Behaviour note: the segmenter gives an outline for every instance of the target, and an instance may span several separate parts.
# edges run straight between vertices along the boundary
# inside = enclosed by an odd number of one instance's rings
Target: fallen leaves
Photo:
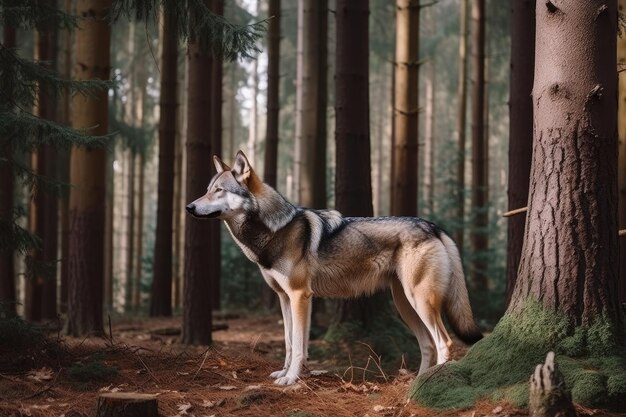
[[[28,376],[28,378],[41,382],[45,381],[49,381],[53,379],[53,377],[54,373],[52,369],[45,367],[38,369],[29,371]]]

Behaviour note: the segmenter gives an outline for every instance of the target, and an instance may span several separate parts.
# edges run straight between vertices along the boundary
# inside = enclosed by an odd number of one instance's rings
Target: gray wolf
[[[420,374],[431,366],[448,361],[451,340],[443,324],[442,315],[444,311],[454,331],[464,341],[472,343],[483,337],[473,319],[459,253],[452,239],[434,224],[418,218],[398,217],[365,218],[345,217],[335,210],[313,210],[294,206],[257,176],[245,155],[239,150],[232,169],[214,155],[214,162],[217,173],[210,181],[206,194],[189,204],[186,209],[191,215],[201,218],[217,218],[223,220],[235,241],[250,260],[258,265],[266,282],[278,295],[283,316],[286,352],[284,368],[269,375],[280,385],[294,384],[300,377],[307,359],[312,296],[329,297],[356,297],[371,294],[385,287],[391,287],[394,302],[402,318],[417,338],[421,353]]]

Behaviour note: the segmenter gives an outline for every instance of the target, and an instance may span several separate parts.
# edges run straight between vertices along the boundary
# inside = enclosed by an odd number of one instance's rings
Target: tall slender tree
[[[486,158],[487,150],[487,143],[485,133],[485,0],[472,0],[472,215],[471,244],[473,255],[471,270],[471,285],[479,291],[487,290],[487,277],[486,272],[487,264],[484,252],[488,249],[487,229],[488,225],[488,162]]]
[[[170,316],[172,312],[172,280],[173,268],[172,264],[173,232],[174,165],[176,134],[177,102],[177,91],[178,43],[176,21],[167,9],[162,9],[162,29],[163,41],[161,61],[161,82],[159,136],[159,173],[156,234],[155,241],[153,276],[150,310],[150,316]]]
[[[299,0],[298,5],[298,49],[297,72],[297,100],[296,120],[298,136],[296,140],[298,144],[299,178],[297,182],[298,186],[298,203],[306,207],[322,208],[326,207],[326,137],[327,77],[327,33],[328,7],[327,0]]]
[[[335,81],[336,123],[335,140],[336,154],[335,207],[345,216],[373,216],[371,181],[369,114],[368,26],[369,8],[368,1],[337,0],[336,9],[336,68]],[[366,327],[371,326],[376,318],[387,303],[386,294],[380,293],[370,297],[338,302],[337,323],[352,321],[358,321]]]
[[[13,150],[7,137],[0,137],[0,224],[7,235],[11,235],[10,230],[12,226],[14,210],[15,174],[11,163]],[[16,296],[15,279],[14,248],[5,241],[0,247],[0,301],[2,303],[2,311],[9,316],[16,315]],[[3,30],[2,47],[10,49],[16,48],[16,32],[14,28],[10,26],[5,26]],[[0,110],[5,111],[10,111],[8,102],[4,101],[0,106]]]
[[[68,293],[68,320],[66,324],[66,333],[76,336],[102,332],[102,296],[104,260],[104,211],[106,167],[106,150],[82,147],[72,149],[70,176],[73,186],[70,196],[70,225]],[[111,31],[107,18],[110,12],[111,0],[79,0],[77,4],[78,15],[83,17],[76,33],[76,63],[74,75],[77,80],[96,79],[107,80],[110,74],[110,37]],[[107,91],[99,91],[87,96],[75,95],[72,105],[72,126],[79,129],[88,129],[95,134],[105,134],[107,130],[108,109],[107,104]]]
[[[619,89],[618,112],[619,154],[618,167],[618,190],[619,194],[618,211],[618,224],[620,229],[626,229],[626,34],[623,27],[618,40],[618,47],[617,51],[618,61]],[[626,237],[621,237],[619,244],[620,248],[619,259],[619,282],[618,289],[621,303],[626,303]],[[619,11],[622,15],[626,14],[626,0],[618,0]]]
[[[57,263],[58,208],[59,196],[57,191],[53,188],[38,187],[33,201],[32,214],[33,221],[31,226],[42,239],[42,246],[37,257],[45,266],[45,272],[37,274],[29,281],[37,290],[39,298],[32,300],[33,304],[41,303],[40,307],[32,305],[29,313],[37,312],[35,318],[51,320],[57,318],[57,283],[56,279]],[[52,70],[57,71],[57,61],[58,49],[57,45],[58,31],[54,24],[48,23],[40,26],[36,33],[37,43],[37,59],[46,63]],[[38,174],[44,176],[53,182],[58,180],[57,167],[57,148],[52,144],[45,144],[33,154],[33,164]],[[58,102],[50,86],[42,82],[39,87],[39,95],[37,107],[37,113],[40,118],[57,121],[57,110]],[[52,9],[56,7],[56,0],[48,0],[46,5]]]
[[[458,102],[457,107],[457,123],[456,127],[458,144],[457,157],[457,188],[456,193],[457,219],[458,225],[455,232],[455,241],[462,254],[464,245],[465,193],[465,147],[466,143],[467,83],[467,18],[468,0],[460,0],[459,23],[459,60],[458,77],[457,98]]]
[[[186,195],[189,200],[206,193],[206,187],[212,172],[211,155],[212,151],[210,137],[207,133],[207,119],[211,114],[211,80],[212,58],[210,53],[202,49],[196,38],[191,38],[188,45],[188,90],[187,141],[186,145],[187,171]],[[185,248],[183,325],[182,342],[188,344],[210,344],[212,340],[212,298],[210,292],[211,277],[206,276],[211,269],[211,257],[207,255],[211,242],[211,222],[187,217],[185,227]],[[205,0],[205,4],[210,8],[210,0]]]
[[[419,97],[418,93],[419,79],[419,17],[420,5],[418,0],[396,0],[396,44],[394,86],[394,140],[392,156],[392,192],[391,215],[412,216],[417,215],[417,205],[418,181],[417,177],[418,155],[418,115]]]
[[[277,167],[279,136],[279,115],[280,105],[279,101],[280,71],[280,51],[281,29],[281,0],[269,0],[268,16],[269,20],[267,34],[268,38],[267,42],[268,64],[267,75],[268,79],[267,92],[267,115],[266,130],[264,164],[264,181],[272,187],[277,187]]]
[[[533,125],[533,112],[531,94],[533,82],[535,29],[535,0],[526,0],[511,2],[511,49],[509,115],[510,122],[509,137],[509,160],[508,205],[510,210],[526,206],[528,201],[528,192],[532,151]],[[508,221],[507,254],[507,303],[511,296],[517,274],[523,243],[525,219],[524,214],[511,217]]]
[[[216,55],[212,61],[211,76],[211,84],[210,88],[211,92],[210,119],[211,141],[212,154],[217,155],[221,158],[222,154],[223,125],[222,120],[223,94],[223,60],[220,55]],[[211,286],[212,307],[215,311],[220,308],[221,300],[221,227],[221,222],[210,222],[210,244],[209,248],[211,260],[211,268],[210,272]],[[212,0],[212,11],[217,15],[224,15],[224,0]]]

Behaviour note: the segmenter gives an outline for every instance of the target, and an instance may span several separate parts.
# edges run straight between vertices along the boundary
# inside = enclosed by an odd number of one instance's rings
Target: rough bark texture
[[[212,56],[200,50],[198,43],[190,41],[188,48],[188,118],[186,151],[187,159],[186,199],[191,201],[204,194],[212,172],[210,135],[207,135],[207,120],[210,116],[211,94],[210,74],[212,65]],[[211,258],[209,254],[211,241],[210,237],[211,221],[187,217],[185,227],[184,303],[183,308],[183,327],[182,342],[188,344],[210,344],[212,340],[211,336],[211,303],[210,284]]]
[[[428,216],[433,216],[435,208],[435,127],[436,120],[435,117],[436,95],[436,75],[435,60],[431,59],[427,66],[426,89],[425,96],[426,105],[424,117],[424,138],[424,177],[423,181],[424,187],[423,195],[424,201],[424,208],[426,208]],[[430,33],[434,32],[433,28]]]
[[[533,112],[531,95],[532,89],[534,69],[535,13],[535,0],[524,0],[511,2],[511,19],[512,23],[511,34],[511,64],[509,110],[510,125],[509,134],[509,159],[508,204],[509,210],[515,209],[527,206],[532,150],[533,126]],[[508,304],[511,296],[517,275],[524,235],[525,213],[508,218],[507,257],[507,284],[506,291]]]
[[[487,148],[487,143],[485,135],[485,0],[472,0],[472,7],[472,100],[472,215],[471,244],[473,257],[470,284],[479,291],[487,289],[487,279],[486,272],[487,264],[484,253],[488,247],[487,231],[488,221],[488,175],[487,171],[488,163],[486,158]]]
[[[395,74],[393,123],[394,127],[394,141],[392,155],[394,160],[392,164],[392,198],[390,210],[392,215],[407,216],[417,216],[418,177],[417,173],[418,161],[418,117],[419,97],[418,93],[419,83],[419,12],[420,6],[418,0],[396,0],[396,47],[394,69]]]
[[[15,179],[12,165],[2,159],[12,160],[12,148],[9,138],[4,137],[0,139],[0,221],[6,222],[6,228],[11,224],[13,216],[14,204],[14,185]],[[16,312],[16,303],[14,252],[12,248],[0,247],[0,300],[3,304],[1,309],[9,316],[13,316]],[[16,48],[15,29],[11,27],[4,27],[3,32],[3,46],[7,48]]]
[[[177,103],[178,90],[177,85],[178,49],[177,26],[176,21],[168,11],[168,8],[163,8],[163,29],[161,65],[161,84],[159,134],[159,158],[157,214],[153,273],[154,273],[151,291],[150,316],[172,316],[172,291],[173,221],[174,187],[174,166],[176,135]]]
[[[618,209],[618,221],[619,229],[626,229],[626,32],[622,26],[621,37],[618,38],[618,50],[617,48],[619,83],[618,118],[619,144],[618,181],[619,198]],[[620,303],[626,303],[626,236],[619,238],[619,282],[618,286],[619,296]],[[620,13],[626,13],[626,0],[619,0],[619,9]]]
[[[279,135],[279,114],[280,106],[279,99],[280,71],[280,49],[281,27],[281,0],[269,0],[268,5],[268,15],[269,19],[267,32],[268,36],[268,44],[267,49],[268,59],[267,78],[268,76],[267,95],[267,112],[264,165],[264,181],[272,187],[277,187],[277,166]]]
[[[66,328],[68,334],[76,336],[102,332],[102,297],[104,256],[104,225],[105,215],[103,202],[106,197],[106,150],[99,149],[73,148],[71,157],[70,178],[73,186],[70,196],[70,236],[68,260],[68,310]],[[74,75],[76,79],[108,79],[110,71],[110,28],[105,18],[109,12],[111,0],[80,0],[77,5],[78,15],[84,19],[76,33],[76,63]],[[107,130],[108,111],[107,106],[107,91],[98,91],[89,96],[75,95],[72,104],[72,126],[81,129],[96,127],[89,131],[93,134],[105,134]]]
[[[616,1],[562,2],[555,3],[541,1],[536,4],[536,63],[533,92],[534,114],[534,139],[529,202],[524,243],[518,278],[509,309],[514,310],[522,306],[526,298],[536,298],[547,308],[563,312],[574,324],[589,324],[603,312],[607,320],[619,323],[621,319],[617,296],[617,179],[616,82]]]
[[[211,77],[211,106],[210,125],[212,154],[222,157],[222,131],[223,83],[223,60],[219,57],[215,57],[212,62]],[[210,246],[211,268],[210,272],[211,284],[210,290],[212,299],[212,309],[217,311],[220,307],[221,284],[221,235],[222,221],[210,221]],[[219,15],[224,15],[224,4],[223,0],[212,0],[212,12]]]
[[[298,203],[305,207],[322,208],[326,207],[326,145],[327,67],[327,33],[328,7],[327,0],[300,0],[298,4],[298,16],[299,32],[298,47],[300,56],[298,60],[297,72],[298,100],[297,118],[299,137],[296,139],[299,143],[300,178],[299,176]]]
[[[102,394],[98,397],[97,406],[96,417],[159,417],[157,399],[155,395],[136,393],[124,393],[118,392],[116,393],[110,393]]]
[[[467,88],[467,12],[468,0],[460,0],[459,60],[458,83],[457,98],[458,96],[457,115],[457,126],[456,128],[458,137],[457,164],[457,189],[456,193],[457,205],[457,220],[459,225],[454,235],[457,246],[462,254],[464,243],[465,195],[465,155],[466,133],[466,118],[467,108],[466,104]]]

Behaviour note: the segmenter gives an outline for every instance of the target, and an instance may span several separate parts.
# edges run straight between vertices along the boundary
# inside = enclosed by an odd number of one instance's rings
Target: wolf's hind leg
[[[411,289],[412,300],[415,310],[432,336],[437,349],[437,359],[436,364],[444,364],[449,358],[449,347],[453,344],[442,322],[441,313],[442,301],[435,292],[428,289],[428,283],[425,282]]]
[[[278,295],[283,319],[285,339],[285,360],[283,369],[271,373],[270,377],[275,379],[280,378],[285,376],[291,364],[292,354],[292,318],[291,307],[289,297],[284,291],[277,291]]]
[[[391,290],[394,302],[399,313],[405,323],[416,336],[421,354],[421,362],[418,374],[422,374],[427,369],[434,365],[437,359],[437,352],[431,336],[428,330],[407,298],[399,280],[393,280],[391,284]]]

